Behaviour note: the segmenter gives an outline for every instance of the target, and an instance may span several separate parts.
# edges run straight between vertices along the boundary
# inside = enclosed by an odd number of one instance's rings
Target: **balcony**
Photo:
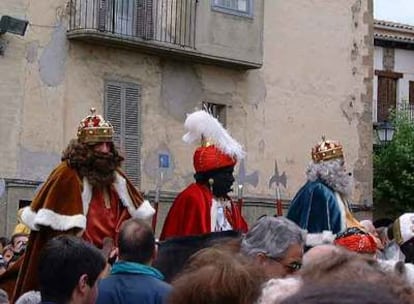
[[[242,69],[259,68],[262,64],[262,43],[257,41],[257,37],[262,37],[263,25],[263,0],[258,0],[259,5],[255,5],[256,21],[252,22],[252,18],[229,18],[225,14],[214,11],[210,6],[210,1],[186,0],[70,0],[70,16],[67,37],[71,39],[131,49],[146,53],[169,57],[176,59]],[[246,39],[233,41],[243,33]],[[237,31],[236,36],[233,30]]]
[[[396,108],[390,107],[392,108],[385,108],[383,104],[378,104],[376,100],[374,100],[373,103],[373,122],[374,124],[389,121],[391,120],[391,112]],[[414,104],[410,104],[405,101],[397,104],[396,111],[400,113],[404,113],[410,121],[414,122]],[[378,113],[382,113],[381,115]]]

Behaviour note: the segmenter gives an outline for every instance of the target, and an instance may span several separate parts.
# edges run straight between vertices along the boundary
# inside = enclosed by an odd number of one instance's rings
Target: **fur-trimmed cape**
[[[28,245],[17,281],[14,296],[15,300],[20,295],[30,290],[38,290],[37,274],[38,260],[40,251],[48,240],[57,235],[66,234],[77,234],[81,231],[86,228],[86,224],[89,205],[92,198],[92,187],[89,183],[86,178],[80,179],[77,171],[69,167],[66,160],[55,168],[33,200],[31,205],[24,210],[22,214],[22,221],[32,230],[30,236]],[[115,178],[114,187],[117,192],[122,204],[128,211],[131,217],[147,219],[154,215],[154,210],[148,201],[144,201],[143,197],[121,171],[117,170],[115,173]]]

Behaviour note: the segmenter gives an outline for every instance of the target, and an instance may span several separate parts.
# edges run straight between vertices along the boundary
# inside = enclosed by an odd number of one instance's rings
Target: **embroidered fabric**
[[[232,206],[231,205],[230,201],[226,200],[218,200],[214,197],[212,201],[211,214],[211,222],[212,232],[225,231],[231,230],[233,229],[227,218],[225,214],[225,208],[229,208]]]

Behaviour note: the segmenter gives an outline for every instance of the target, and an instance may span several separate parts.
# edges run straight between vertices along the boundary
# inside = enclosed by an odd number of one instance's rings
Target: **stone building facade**
[[[195,148],[182,143],[184,114],[206,105],[216,112],[234,137],[244,145],[248,156],[235,171],[236,179],[243,183],[244,213],[250,222],[263,213],[274,214],[275,187],[268,182],[275,173],[275,161],[279,174],[286,173],[286,186],[281,187],[285,207],[305,180],[304,169],[310,160],[310,149],[324,134],[328,138],[341,140],[345,150],[346,164],[356,179],[354,203],[369,205],[372,200],[372,117],[373,39],[373,0],[309,1],[238,0],[234,1],[208,0],[71,0],[1,0],[0,15],[8,15],[30,21],[27,31],[23,37],[5,33],[0,38],[5,48],[0,60],[0,175],[6,187],[1,195],[0,234],[9,234],[15,222],[19,202],[30,201],[37,186],[59,161],[61,152],[75,135],[78,124],[92,106],[112,120],[119,129],[119,142],[129,161],[127,170],[148,198],[153,199],[157,183],[161,185],[158,229],[174,196],[192,180],[192,154]]]

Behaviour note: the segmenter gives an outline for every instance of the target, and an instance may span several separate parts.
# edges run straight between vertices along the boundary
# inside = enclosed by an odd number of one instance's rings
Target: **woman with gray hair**
[[[301,268],[304,245],[304,234],[300,227],[293,222],[283,217],[278,217],[264,216],[257,221],[243,238],[241,244],[241,252],[250,257],[261,267],[268,278],[283,277],[294,273]]]

